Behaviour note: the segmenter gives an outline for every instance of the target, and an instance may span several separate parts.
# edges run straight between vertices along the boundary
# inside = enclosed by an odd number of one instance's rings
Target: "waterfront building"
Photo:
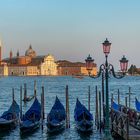
[[[8,67],[6,63],[1,63],[0,68],[0,76],[8,76]]]
[[[49,54],[46,56],[45,56],[40,66],[40,74],[43,75],[57,75],[57,63],[56,65],[55,60],[53,56]]]
[[[14,76],[12,75],[17,76],[34,76],[39,75],[39,71],[37,67],[38,66],[24,65],[9,65],[8,68],[8,75]]]
[[[0,76],[7,76],[8,74],[8,68],[7,63],[2,62],[2,43],[0,39]]]
[[[31,44],[28,49],[25,51],[25,55],[21,56],[18,49],[16,56],[13,56],[13,54],[12,50],[10,51],[9,56],[9,57],[2,60],[2,61],[0,60],[0,76],[7,76],[5,75],[14,76],[12,75],[19,76],[29,76],[44,75],[48,76],[48,75],[52,76],[61,75],[88,75],[88,72],[87,72],[85,63],[77,62],[72,62],[64,60],[56,61],[55,60],[54,56],[50,54],[46,55],[38,56],[34,50],[33,51]],[[97,67],[95,63],[91,74],[96,75],[97,73]],[[1,60],[1,46],[2,46],[0,42],[0,58]]]
[[[42,56],[36,56],[36,52],[33,50],[31,44],[28,49],[25,52],[25,56],[21,56],[19,55],[19,51],[17,52],[17,56],[13,57],[13,54],[11,50],[10,53],[9,58],[3,59],[3,62],[7,64],[8,68],[8,75],[26,76],[37,75],[57,75],[57,63],[56,65],[54,57],[50,54]]]
[[[59,60],[61,61],[57,61],[58,68],[57,66],[58,71],[58,75],[88,75],[88,73],[86,69],[86,65],[85,63],[77,62],[72,62],[65,60]],[[93,69],[91,73],[91,74],[96,75],[97,75],[97,67],[95,63],[93,65]]]

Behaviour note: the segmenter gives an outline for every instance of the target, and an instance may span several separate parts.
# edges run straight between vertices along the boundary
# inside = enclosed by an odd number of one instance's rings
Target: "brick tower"
[[[0,64],[1,66],[2,58],[2,43],[0,39]]]
[[[12,59],[13,55],[12,50],[10,52],[10,61]]]

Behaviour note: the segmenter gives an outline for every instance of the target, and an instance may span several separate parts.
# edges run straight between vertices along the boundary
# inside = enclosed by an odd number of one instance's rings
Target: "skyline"
[[[104,55],[102,51],[102,43],[106,38],[112,43],[111,52],[109,59],[111,63],[115,66],[118,71],[119,67],[119,61],[124,54],[129,61],[129,65],[134,64],[138,67],[140,67],[139,58],[139,45],[140,27],[139,29],[140,21],[139,17],[140,11],[139,7],[140,3],[138,0],[133,1],[131,0],[120,0],[113,2],[110,0],[93,0],[66,0],[48,0],[36,1],[32,0],[28,1],[28,0],[21,1],[15,0],[6,0],[1,2],[0,17],[0,39],[2,42],[3,47],[2,50],[3,54],[2,55],[3,58],[8,57],[11,49],[16,55],[17,50],[19,50],[20,54],[24,55],[25,50],[31,45],[38,55],[43,55],[49,53],[55,56],[56,60],[65,59],[72,61],[84,61],[87,56],[88,56],[89,52],[93,58],[98,66],[104,62]]]

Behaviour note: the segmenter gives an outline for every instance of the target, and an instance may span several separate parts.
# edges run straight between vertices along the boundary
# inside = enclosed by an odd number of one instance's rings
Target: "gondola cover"
[[[36,97],[32,105],[29,110],[25,113],[25,115],[24,119],[28,119],[32,114],[35,114],[36,118],[35,116],[36,119],[40,119],[41,115],[41,105]]]
[[[139,111],[140,111],[140,103],[137,98],[135,98],[135,102],[136,110]]]
[[[64,129],[65,123],[66,114],[65,109],[63,105],[60,101],[56,95],[56,97],[55,102],[52,108],[47,117],[47,122],[48,132],[60,131],[60,130]]]
[[[63,105],[60,101],[56,95],[56,97],[55,102],[49,114],[48,115],[48,116],[51,120],[56,119],[54,120],[59,119],[63,119],[61,120],[65,119],[66,115],[64,106]],[[59,116],[58,117],[58,115],[59,115]]]
[[[92,121],[93,120],[93,116],[92,115],[82,103],[81,105],[81,103],[77,98],[76,106],[74,111],[74,115],[75,121],[80,121],[83,116],[84,113],[86,118],[86,119]]]
[[[20,124],[20,129],[22,133],[30,132],[33,131],[39,127],[41,116],[41,105],[38,100],[36,97],[31,107],[30,108],[25,114],[22,119],[22,122]]]
[[[119,105],[113,101],[112,105],[111,106],[113,109],[119,111],[120,107],[120,105]]]
[[[0,118],[6,119],[7,120],[11,120],[9,119],[13,116],[10,115],[17,115],[14,117],[18,117],[19,116],[19,112],[20,112],[19,106],[15,100],[12,102],[12,104],[8,110],[9,111],[5,111]]]

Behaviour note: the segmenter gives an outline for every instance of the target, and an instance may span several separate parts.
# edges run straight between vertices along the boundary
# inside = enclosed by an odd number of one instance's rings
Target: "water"
[[[80,79],[69,77],[46,77],[40,76],[38,77],[4,77],[0,78],[0,115],[6,110],[8,109],[11,104],[12,100],[12,88],[15,88],[15,98],[18,103],[21,103],[19,102],[20,94],[20,90],[19,90],[21,85],[23,86],[24,83],[27,83],[27,94],[29,95],[33,95],[34,80],[38,81],[37,82],[37,96],[40,101],[41,90],[41,86],[44,85],[45,89],[45,117],[46,117],[55,101],[55,96],[57,95],[65,106],[65,86],[67,85],[69,86],[70,116],[70,122],[71,128],[62,132],[62,133],[54,135],[48,135],[46,132],[46,127],[45,125],[43,132],[40,128],[34,133],[28,136],[24,137],[20,137],[19,127],[18,127],[14,130],[5,134],[0,134],[0,139],[16,140],[20,139],[35,140],[41,139],[42,140],[90,140],[92,139],[97,140],[102,139],[102,135],[99,135],[99,131],[98,133],[95,128],[93,133],[92,134],[88,136],[84,136],[78,133],[75,129],[73,115],[77,96],[85,106],[88,106],[88,87],[90,84],[91,88],[91,113],[95,114],[95,86],[97,85],[100,91],[101,87],[101,78],[97,79],[93,79],[88,77],[83,78],[85,79]],[[120,89],[120,100],[121,104],[122,104],[126,103],[124,102],[125,96],[128,96],[128,92],[129,86],[130,86],[132,90],[131,103],[131,107],[135,108],[134,107],[134,99],[136,96],[139,100],[140,98],[140,77],[130,77],[128,76],[124,78],[119,80],[118,79],[110,78],[109,80],[110,94],[110,96],[113,92],[115,100],[117,101],[117,90]],[[25,104],[23,104],[23,113],[29,108],[33,101],[32,101]]]

